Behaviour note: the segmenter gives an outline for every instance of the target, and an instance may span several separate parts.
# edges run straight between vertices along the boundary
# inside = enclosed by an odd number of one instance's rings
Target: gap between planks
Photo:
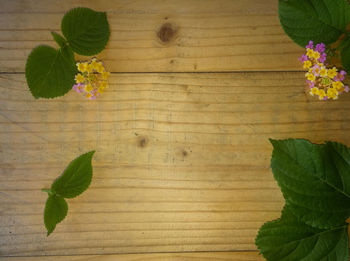
[[[153,72],[149,71],[141,72],[112,72],[109,73],[114,74],[119,74],[117,75],[124,74],[238,74],[247,73],[251,74],[258,73],[301,73],[306,71],[300,70],[289,70],[281,71],[267,70],[265,71],[209,71],[191,72],[183,71],[169,72],[165,71]],[[0,75],[2,74],[7,75],[11,74],[16,75],[21,75],[26,73],[24,72],[12,72],[0,71]]]
[[[173,252],[155,252],[149,253],[145,252],[135,253],[126,253],[120,254],[112,253],[108,253],[101,255],[91,254],[77,255],[50,255],[42,256],[38,255],[30,256],[6,256],[0,257],[0,260],[5,261],[33,261],[39,258],[43,261],[57,261],[63,260],[68,261],[85,260],[87,259],[91,261],[97,260],[100,261],[107,261],[111,260],[116,261],[132,261],[145,260],[145,258],[149,261],[168,261],[181,260],[194,261],[213,260],[214,257],[215,260],[226,261],[232,260],[239,261],[249,261],[264,260],[257,250],[236,250],[234,251],[195,251]]]

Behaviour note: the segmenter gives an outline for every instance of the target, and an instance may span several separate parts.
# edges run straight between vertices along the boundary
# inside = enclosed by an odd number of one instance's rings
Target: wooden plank
[[[104,0],[97,1],[81,0],[20,0],[14,1],[0,0],[2,8],[0,18],[0,72],[23,72],[27,56],[32,48],[40,44],[47,44],[55,46],[49,31],[60,31],[60,22],[65,12],[73,7],[84,6],[103,11],[107,11],[112,33],[111,38],[106,50],[99,55],[113,72],[153,72],[234,71],[270,71],[301,70],[297,57],[302,54],[302,49],[292,42],[284,33],[279,23],[277,12],[277,0],[271,0],[215,0],[154,0],[150,1],[138,0],[134,1],[120,0],[116,1]]]
[[[43,261],[80,261],[84,260],[95,261],[159,261],[201,261],[206,260],[229,261],[261,261],[265,259],[256,252],[218,252],[214,253],[206,252],[197,252],[195,253],[177,253],[143,254],[132,254],[110,255],[104,255],[60,256],[34,257],[8,257],[0,258],[1,261],[34,261],[38,260]]]
[[[61,98],[50,100],[33,100],[27,88],[23,75],[0,74],[1,101],[0,108],[0,255],[34,256],[41,255],[68,255],[161,252],[255,250],[254,240],[257,230],[264,222],[278,217],[283,204],[283,199],[269,168],[271,148],[267,138],[306,138],[316,142],[332,139],[350,145],[350,137],[346,134],[350,127],[350,95],[345,95],[336,102],[320,102],[304,93],[304,73],[230,73],[204,74],[115,74],[111,76],[111,85],[107,92],[96,101],[89,101],[72,92]],[[42,217],[46,194],[39,190],[48,186],[72,158],[91,149],[97,150],[94,160],[94,177],[91,187],[80,197],[69,201],[69,215],[50,237],[46,238]]]

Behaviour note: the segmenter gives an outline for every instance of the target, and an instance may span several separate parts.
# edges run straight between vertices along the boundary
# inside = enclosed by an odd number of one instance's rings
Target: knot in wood
[[[157,35],[159,38],[163,43],[167,43],[171,41],[174,38],[176,31],[173,26],[169,23],[166,23],[162,25],[162,26],[159,30],[157,34]]]
[[[139,147],[143,148],[144,147],[148,144],[148,138],[143,136],[140,136],[138,139],[137,143]]]

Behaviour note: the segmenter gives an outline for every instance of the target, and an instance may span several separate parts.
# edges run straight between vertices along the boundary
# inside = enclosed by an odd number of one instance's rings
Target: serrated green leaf
[[[44,214],[44,222],[47,229],[47,235],[53,232],[55,228],[57,223],[61,222],[67,214],[68,210],[68,206],[64,198],[71,198],[77,196],[87,189],[90,183],[91,183],[92,173],[91,159],[95,151],[90,151],[90,152],[83,154],[77,158],[72,161],[65,170],[61,176],[54,181],[50,189],[42,189],[42,191],[47,192],[49,196],[46,203]]]
[[[49,236],[54,230],[57,224],[61,222],[66,216],[68,211],[68,206],[65,200],[65,199],[58,195],[50,195],[47,200],[46,203],[44,213],[44,220],[45,226],[47,230],[47,236]]]
[[[74,77],[77,72],[74,59],[74,55],[70,48],[68,47],[61,48],[57,50],[49,46],[42,45],[33,49],[27,60],[25,73],[28,86],[32,94],[36,98],[42,97],[45,98],[52,98],[64,95],[70,90],[74,84]]]
[[[291,207],[292,212],[305,223],[314,227],[323,228],[328,228],[343,225],[345,221],[350,215],[350,180],[346,171],[350,169],[350,157],[349,149],[344,146],[337,143],[330,143],[319,145],[313,144],[305,140],[296,139],[296,140],[289,139],[287,140],[271,140],[274,149],[271,160],[271,167],[275,178],[281,188],[284,197],[286,201]]]
[[[295,261],[299,260],[306,261],[348,261],[348,244],[347,225],[326,230],[314,228],[305,224],[297,219],[292,213],[289,206],[286,206],[280,219],[265,223],[260,229],[256,239],[256,244],[261,253],[269,261]]]
[[[350,7],[346,0],[279,0],[279,16],[281,24],[284,30],[289,37],[298,44],[303,47],[312,39],[315,43],[322,43],[329,44],[336,41],[345,30],[346,27],[350,20]]]
[[[91,182],[92,176],[92,167],[91,163],[92,157],[95,151],[90,151],[90,152],[83,154],[77,158],[72,161],[64,171],[61,176],[56,179],[53,183],[51,187],[51,191],[65,198],[71,198],[75,197],[79,195],[87,189]]]
[[[109,26],[107,19],[107,16],[105,12],[97,12],[91,9],[87,8],[75,8],[67,12],[63,18],[61,26],[62,33],[66,38],[75,53],[88,56],[91,55],[95,55],[103,50],[108,42],[110,33]]]

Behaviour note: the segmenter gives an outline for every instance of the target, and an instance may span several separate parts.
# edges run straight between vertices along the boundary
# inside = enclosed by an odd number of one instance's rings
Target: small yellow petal
[[[108,79],[110,73],[105,71],[103,72],[102,73],[102,78],[106,80]]]
[[[313,58],[317,60],[320,58],[320,53],[316,51],[314,51],[313,54]]]
[[[306,73],[305,75],[308,80],[313,82],[313,80],[314,82],[316,78],[314,74],[310,73]]]
[[[332,85],[334,89],[339,90],[345,85],[341,82],[339,81],[335,81],[337,82],[333,82]]]
[[[333,69],[328,69],[328,77],[332,79],[333,78],[337,75],[337,68],[335,67],[331,68]]]
[[[328,73],[327,69],[325,67],[321,67],[320,74],[321,77],[326,77]]]
[[[108,87],[108,83],[106,82],[101,82],[100,85],[100,87],[104,89],[104,88]]]
[[[323,98],[327,95],[326,94],[324,90],[319,90],[318,92],[319,98],[320,100],[325,99]]]
[[[81,63],[77,63],[78,70],[81,72],[86,72],[87,70],[87,63],[85,62]]]
[[[310,58],[313,58],[314,53],[313,49],[308,48],[307,51],[306,55]]]
[[[329,88],[327,91],[327,96],[330,98],[334,99],[334,100],[338,98],[338,94],[339,94],[337,90],[333,88]]]
[[[97,68],[97,64],[96,60],[95,60],[91,62],[91,66],[95,71]]]
[[[93,88],[91,84],[89,84],[85,86],[85,90],[88,92],[89,92],[93,90]]]
[[[90,73],[93,71],[93,66],[90,64],[89,63],[86,67],[86,71]]]
[[[317,87],[313,87],[310,91],[310,95],[315,96],[313,95],[318,95],[319,91],[319,89]]]
[[[76,83],[83,83],[85,81],[85,77],[81,74],[80,73],[76,75],[75,78]]]
[[[303,66],[304,69],[309,69],[310,68],[312,64],[311,61],[307,60],[308,61],[304,61]]]
[[[101,73],[105,71],[105,69],[102,63],[100,62],[98,62],[95,69],[96,69],[97,72]]]

